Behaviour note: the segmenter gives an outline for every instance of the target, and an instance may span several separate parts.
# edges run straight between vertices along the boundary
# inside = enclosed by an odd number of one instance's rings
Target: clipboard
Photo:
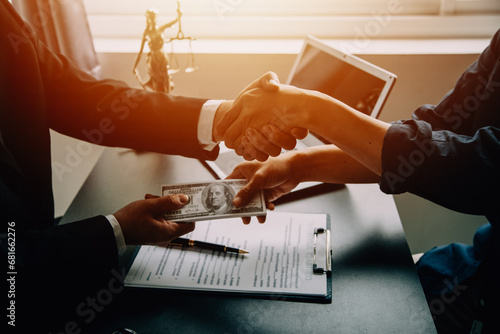
[[[332,303],[332,257],[333,253],[331,241],[331,227],[330,216],[326,214],[327,221],[326,228],[315,228],[313,233],[314,237],[313,261],[311,269],[314,275],[326,275],[326,285],[327,289],[324,298],[317,298],[309,296],[289,296],[287,300],[305,302],[320,303],[327,304]],[[319,243],[319,240],[323,240],[325,243]]]
[[[235,242],[229,246],[250,250],[248,255],[221,253],[207,250],[185,249],[170,247],[165,248],[149,246],[138,247],[135,258],[125,279],[125,286],[133,289],[176,290],[182,290],[186,293],[218,294],[267,299],[319,303],[332,303],[332,270],[331,227],[329,214],[314,214],[270,212],[265,224],[257,224],[243,225],[239,218],[199,222],[194,232],[199,232],[194,236],[188,233],[187,237],[200,240],[203,235],[220,240],[202,240],[216,243]],[[231,240],[224,239],[220,234],[226,232]]]

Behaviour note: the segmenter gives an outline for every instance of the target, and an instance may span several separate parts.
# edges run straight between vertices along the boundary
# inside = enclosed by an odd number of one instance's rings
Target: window
[[[456,38],[491,37],[500,26],[500,0],[307,0],[181,0],[182,28],[185,35],[200,38],[302,38],[310,34],[322,38],[352,38],[363,34],[370,38]],[[145,26],[144,12],[151,7],[159,10],[159,23],[170,21],[175,16],[177,5],[175,0],[84,0],[92,32],[95,38],[140,38]]]

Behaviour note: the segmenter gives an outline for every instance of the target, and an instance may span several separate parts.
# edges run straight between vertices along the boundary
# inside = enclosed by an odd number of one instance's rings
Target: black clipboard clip
[[[332,254],[331,245],[331,241],[330,230],[323,228],[315,228],[314,233],[314,244],[313,267],[313,273],[318,274],[322,274],[326,273],[329,277],[331,274],[331,258]],[[325,247],[325,252],[326,258],[325,256],[326,267],[318,267],[317,260],[317,240],[318,234],[323,234],[324,232],[326,240]]]

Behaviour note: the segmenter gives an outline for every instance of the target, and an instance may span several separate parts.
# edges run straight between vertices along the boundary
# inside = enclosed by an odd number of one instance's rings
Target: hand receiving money
[[[244,206],[236,208],[233,204],[233,199],[240,189],[244,187],[248,181],[231,179],[232,180],[226,180],[166,185],[162,185],[162,196],[166,196],[178,194],[186,194],[189,198],[188,203],[183,207],[179,209],[165,212],[164,219],[177,222],[184,221],[197,221],[239,217],[262,216],[266,214],[266,206],[263,191],[258,192],[254,198]]]

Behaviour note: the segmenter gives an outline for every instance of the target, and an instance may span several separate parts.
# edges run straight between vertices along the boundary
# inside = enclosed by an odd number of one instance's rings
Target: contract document
[[[325,272],[313,273],[313,264],[317,263],[320,268],[326,266],[326,261],[332,261],[326,254],[331,248],[326,238],[314,231],[330,229],[327,214],[314,214],[269,212],[265,224],[260,224],[254,220],[248,225],[244,225],[240,218],[206,221],[197,223],[195,230],[184,237],[247,250],[249,254],[242,254],[205,250],[193,248],[142,246],[138,252],[125,279],[125,286],[134,287],[197,290],[251,294],[311,297],[317,299],[331,299],[331,280]]]

